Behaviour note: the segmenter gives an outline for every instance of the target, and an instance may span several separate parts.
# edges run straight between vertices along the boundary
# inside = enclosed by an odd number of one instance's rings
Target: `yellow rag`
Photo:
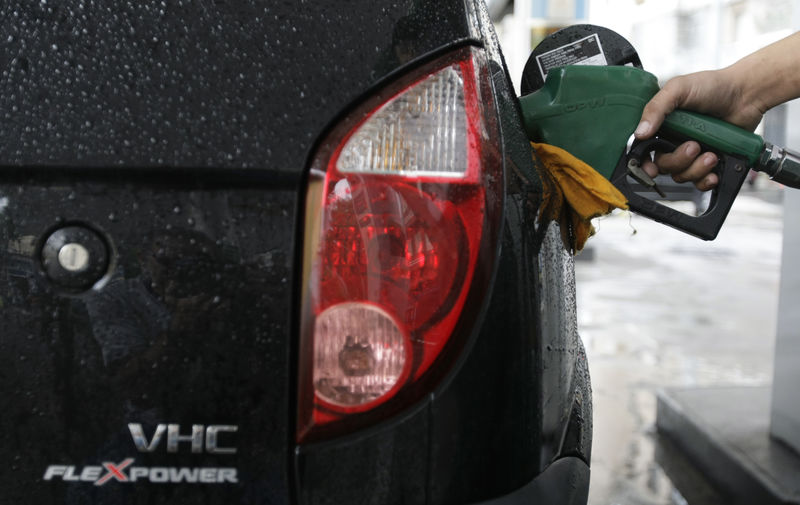
[[[625,197],[604,177],[587,164],[563,149],[549,144],[531,143],[536,154],[546,169],[542,176],[544,191],[544,196],[541,208],[546,218],[561,222],[562,230],[571,234],[565,238],[574,252],[580,251],[588,240],[595,232],[591,219],[605,215],[617,208],[628,209],[628,203]]]

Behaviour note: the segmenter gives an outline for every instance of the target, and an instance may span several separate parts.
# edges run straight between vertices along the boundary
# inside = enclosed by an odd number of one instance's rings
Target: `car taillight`
[[[487,67],[481,50],[467,47],[427,65],[380,93],[342,121],[322,144],[312,164],[306,202],[303,292],[299,357],[298,440],[305,440],[353,429],[383,417],[418,399],[437,378],[447,371],[474,322],[485,291],[496,245],[502,194],[502,178],[496,118]]]

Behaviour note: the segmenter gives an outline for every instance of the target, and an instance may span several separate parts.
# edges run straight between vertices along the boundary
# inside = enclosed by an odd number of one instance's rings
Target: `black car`
[[[0,504],[339,504],[586,503],[591,441],[591,401],[585,358],[576,330],[573,260],[562,238],[570,232],[540,214],[543,193],[542,173],[522,130],[517,101],[483,0],[322,1],[146,0],[123,2],[9,0],[0,5],[0,456]]]

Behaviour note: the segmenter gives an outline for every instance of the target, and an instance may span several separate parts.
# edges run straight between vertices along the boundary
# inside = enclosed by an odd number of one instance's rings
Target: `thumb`
[[[677,98],[671,88],[666,86],[655,94],[645,106],[642,115],[641,119],[634,133],[637,139],[645,139],[650,137],[657,132],[664,120],[664,118],[676,108]]]

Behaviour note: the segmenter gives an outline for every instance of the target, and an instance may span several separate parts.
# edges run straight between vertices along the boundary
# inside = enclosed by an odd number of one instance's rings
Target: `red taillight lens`
[[[301,327],[298,437],[302,439],[344,423],[354,427],[354,418],[367,419],[401,397],[409,399],[432,370],[447,367],[442,361],[443,350],[453,341],[457,324],[464,319],[464,310],[477,272],[493,248],[486,230],[496,228],[501,179],[487,71],[479,50],[465,49],[421,69],[414,80],[404,83],[394,94],[367,105],[365,116],[351,115],[324,144],[313,163],[307,198],[302,322]]]

